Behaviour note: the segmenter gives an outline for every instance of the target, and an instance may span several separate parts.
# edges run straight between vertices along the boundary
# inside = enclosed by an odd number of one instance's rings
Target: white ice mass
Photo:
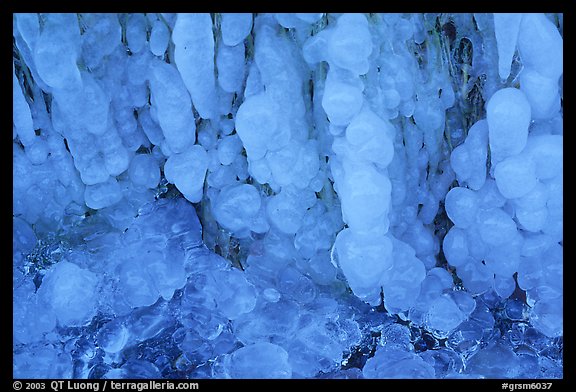
[[[13,14],[13,378],[507,378],[563,378],[563,14],[272,14],[230,13],[64,14]]]

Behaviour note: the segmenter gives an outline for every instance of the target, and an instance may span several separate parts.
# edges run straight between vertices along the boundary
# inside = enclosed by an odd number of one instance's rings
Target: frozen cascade
[[[563,14],[325,14],[321,13],[75,14],[13,14],[13,378],[525,378],[563,378]]]

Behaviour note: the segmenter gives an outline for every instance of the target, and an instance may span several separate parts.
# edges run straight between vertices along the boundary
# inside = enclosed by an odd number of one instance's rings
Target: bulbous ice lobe
[[[488,101],[486,108],[489,131],[489,140],[492,156],[492,162],[496,163],[509,156],[520,153],[526,145],[528,134],[528,129],[531,119],[531,107],[524,93],[520,90],[513,88],[505,88],[495,92]]]
[[[85,324],[96,314],[97,308],[97,292],[98,276],[90,271],[82,268],[68,261],[61,261],[51,268],[46,274],[38,293],[40,300],[55,313],[61,325],[70,325],[77,326]]]
[[[379,241],[375,242],[370,234],[363,235],[349,229],[343,229],[336,237],[335,247],[338,257],[338,262],[347,279],[348,283],[354,292],[358,297],[363,298],[369,302],[377,302],[380,298],[379,286],[382,282],[386,273],[391,267],[393,262],[392,257],[392,242],[386,237],[382,237]]]

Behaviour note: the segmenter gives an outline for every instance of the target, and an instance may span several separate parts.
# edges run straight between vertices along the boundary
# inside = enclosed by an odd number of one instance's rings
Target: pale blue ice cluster
[[[563,49],[562,14],[164,14],[15,14],[13,18],[13,309],[14,378],[558,378],[563,376]]]

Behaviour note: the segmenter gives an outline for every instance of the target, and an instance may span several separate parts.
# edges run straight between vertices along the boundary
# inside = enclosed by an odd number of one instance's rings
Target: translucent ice
[[[179,71],[192,99],[194,106],[202,118],[208,119],[217,116],[217,100],[214,67],[214,39],[210,14],[204,13],[191,14],[179,13],[173,30],[172,39],[175,45],[174,58]]]
[[[520,153],[526,144],[528,136],[528,129],[531,118],[531,107],[523,92],[520,90],[512,88],[504,88],[496,92],[488,101],[486,108],[489,131],[489,142],[492,154],[492,161],[497,162],[509,156]]]
[[[475,222],[476,214],[478,207],[478,201],[475,192],[466,188],[460,187],[455,187],[450,190],[446,196],[445,203],[446,212],[454,224],[462,228],[466,228]]]
[[[261,201],[260,196],[257,190],[254,186],[247,184],[241,184],[239,185],[232,185],[222,189],[214,206],[213,212],[218,222],[224,227],[232,231],[240,233],[244,229],[250,227],[250,223],[256,216],[261,206]]]
[[[255,160],[262,158],[270,147],[277,149],[285,145],[290,135],[289,130],[284,124],[279,123],[278,117],[275,113],[279,109],[276,103],[266,93],[262,93],[246,98],[238,110],[236,121],[236,129],[242,141],[250,159]]]
[[[525,93],[526,97],[530,103],[532,111],[532,115],[534,119],[549,119],[559,112],[561,104],[560,99],[558,81],[541,75],[540,73],[529,68],[522,70],[520,76],[521,90]]]
[[[336,239],[335,246],[338,256],[338,261],[340,266],[347,278],[348,283],[357,296],[366,298],[369,301],[375,301],[379,296],[379,292],[378,288],[382,281],[384,276],[392,265],[392,243],[387,237],[383,237],[375,241],[369,236],[358,234],[349,229],[344,229],[338,235]]]
[[[368,22],[363,14],[344,14],[338,18],[337,24],[328,44],[328,51],[331,62],[338,66],[349,70],[357,75],[364,74],[368,71],[368,57],[372,51],[372,42],[368,26]]]
[[[442,295],[432,302],[427,315],[427,326],[433,330],[436,330],[448,332],[456,328],[461,322],[465,320],[465,316],[453,300],[448,295]]]
[[[526,67],[532,68],[544,76],[557,80],[563,71],[563,40],[557,28],[544,14],[538,13],[528,13],[523,15],[520,30],[518,37],[518,47],[522,60]]]
[[[98,279],[96,275],[88,270],[78,267],[77,265],[67,261],[61,261],[48,271],[43,280],[42,285],[38,292],[39,297],[44,304],[55,312],[59,322],[63,325],[81,325],[87,322],[96,314],[97,296],[97,285]]]
[[[536,176],[542,180],[549,179],[562,174],[563,170],[563,137],[560,135],[535,135],[528,138],[526,149],[526,155],[531,156],[535,163]]]
[[[524,196],[534,188],[537,184],[536,171],[536,166],[533,160],[526,157],[522,154],[508,157],[497,164],[494,173],[494,177],[499,190],[502,195],[507,198],[516,198]]]
[[[156,109],[158,122],[168,143],[171,150],[178,153],[185,151],[188,146],[194,142],[195,138],[195,122],[192,113],[192,105],[190,100],[190,96],[177,69],[173,66],[164,62],[157,61],[151,70],[150,86],[151,92],[151,98],[153,105]]]
[[[221,140],[218,146],[218,156],[219,160],[222,165],[230,165],[240,153],[243,148],[242,142],[238,136],[239,135],[234,135],[225,137]]]
[[[149,43],[151,52],[156,56],[160,56],[164,54],[168,46],[170,38],[170,33],[165,23],[160,20],[156,20],[152,26],[150,34]]]
[[[86,205],[89,207],[95,209],[99,209],[110,206],[121,200],[122,196],[121,188],[118,182],[115,178],[110,177],[107,181],[92,185],[87,185],[84,194]]]
[[[245,346],[239,349],[226,358],[225,363],[226,370],[231,378],[277,378],[290,378],[292,374],[292,370],[288,360],[288,353],[281,347],[271,343],[263,342]]]
[[[22,143],[26,146],[30,145],[34,143],[35,136],[30,108],[24,97],[23,93],[15,73],[13,73],[13,123],[17,133]]]
[[[187,199],[193,202],[198,202],[201,198],[204,179],[208,165],[208,157],[205,149],[199,145],[195,145],[181,153],[171,155],[164,166],[164,171],[166,178],[169,182],[174,183]]]
[[[130,177],[133,183],[149,188],[153,188],[157,186],[160,179],[160,172],[156,162],[152,156],[147,154],[139,154],[132,159],[129,170]]]
[[[364,378],[389,378],[412,379],[425,379],[434,378],[435,374],[434,368],[417,355],[408,351],[404,351],[394,347],[390,348],[378,346],[376,354],[366,362],[363,371]]]
[[[332,72],[330,72],[326,82],[324,93],[322,100],[322,106],[326,112],[331,123],[335,125],[347,125],[360,110],[362,106],[362,90],[354,85],[348,84],[339,80],[335,77],[331,77]]]
[[[498,67],[499,75],[502,80],[506,80],[509,75],[513,56],[516,49],[516,44],[522,18],[522,14],[514,13],[494,13],[494,25],[498,50]]]
[[[252,28],[252,14],[248,13],[221,13],[222,39],[225,45],[230,46],[235,46],[243,42],[243,41],[250,32]]]
[[[517,232],[517,228],[512,218],[501,209],[496,208],[485,210],[479,210],[477,217],[477,221],[481,237],[487,244],[494,245],[501,245],[512,239]]]

